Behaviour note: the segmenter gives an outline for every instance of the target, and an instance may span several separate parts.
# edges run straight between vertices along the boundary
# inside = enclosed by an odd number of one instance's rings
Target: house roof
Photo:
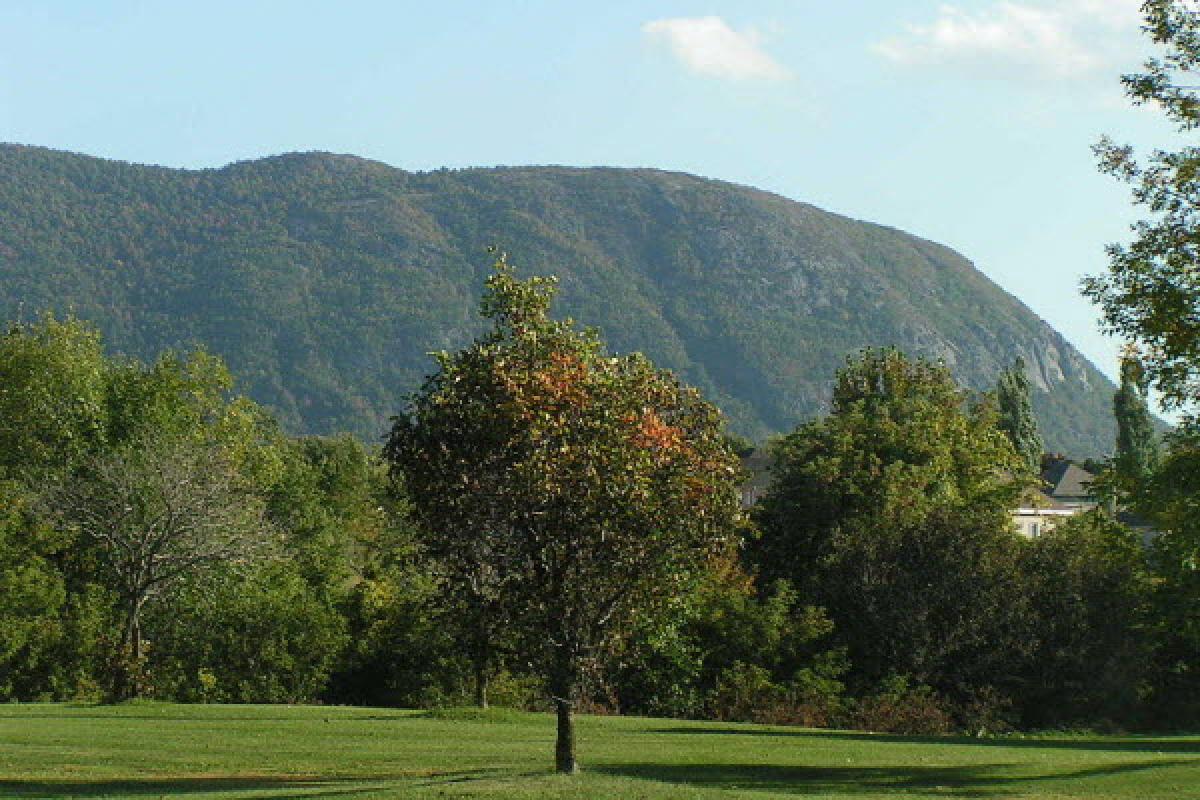
[[[1053,498],[1074,497],[1088,497],[1091,493],[1090,485],[1096,479],[1093,474],[1067,461],[1060,461],[1049,467],[1041,476],[1049,486],[1045,493]]]

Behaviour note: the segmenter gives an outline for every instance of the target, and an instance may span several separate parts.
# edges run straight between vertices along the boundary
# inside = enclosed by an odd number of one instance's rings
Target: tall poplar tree
[[[1044,447],[1032,409],[1031,388],[1023,358],[1018,356],[1011,367],[1003,372],[998,379],[996,394],[999,415],[998,426],[1008,436],[1014,447],[1031,472],[1036,474],[1039,470]]]
[[[1119,389],[1114,395],[1114,415],[1118,426],[1114,467],[1121,482],[1131,489],[1143,486],[1152,474],[1160,459],[1159,446],[1146,400],[1143,373],[1140,363],[1136,358],[1128,356],[1121,361],[1121,381]]]

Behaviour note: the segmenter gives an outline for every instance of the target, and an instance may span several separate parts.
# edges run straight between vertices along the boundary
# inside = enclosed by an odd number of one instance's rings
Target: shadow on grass
[[[128,779],[93,781],[0,780],[0,796],[17,798],[66,797],[92,798],[120,796],[176,796],[201,793],[270,791],[264,797],[323,797],[339,795],[351,795],[371,790],[367,780],[280,777],[180,777],[148,779]],[[279,794],[291,790],[293,794]]]
[[[971,746],[979,747],[1057,749],[1092,751],[1188,754],[1200,754],[1200,738],[1173,739],[1130,737],[1095,737],[1091,738],[1021,737],[914,736],[846,731],[802,730],[760,730],[730,727],[674,727],[655,729],[647,732],[663,734],[786,737],[870,742],[874,744],[907,744]]]
[[[323,720],[319,718],[302,718],[294,716],[223,716],[217,715],[195,716],[173,716],[126,714],[119,715],[109,714],[74,714],[66,715],[47,713],[25,713],[18,715],[5,715],[0,712],[0,721],[21,721],[29,719],[53,719],[69,722],[73,720],[98,720],[116,723],[131,721],[149,721],[169,723],[184,722],[191,724],[202,724],[210,722],[238,722],[247,723],[290,722],[303,724],[338,721],[338,719]],[[355,721],[367,718],[354,718]]]
[[[722,764],[677,765],[627,764],[594,768],[599,772],[622,777],[708,788],[768,791],[799,794],[860,794],[865,791],[908,793],[915,791],[935,791],[941,796],[960,798],[984,798],[996,796],[1010,796],[1015,785],[1080,779],[1148,770],[1194,762],[1181,761],[1112,765],[1067,772],[1038,775],[1012,774],[1008,765],[992,764],[939,767],[902,766],[892,767],[811,767],[784,765]]]
[[[199,704],[107,703],[80,702],[51,705],[21,704],[0,704],[0,722],[34,719],[79,720],[100,720],[120,723],[128,720],[173,722],[184,721],[195,723],[218,722],[289,722],[301,724],[327,722],[400,721],[417,719],[424,715],[398,710],[381,713],[377,710],[336,706],[327,707],[328,713],[321,713],[323,707],[313,706],[308,707],[278,706],[275,713],[266,712],[264,706],[231,706]]]
[[[70,797],[81,798],[142,797],[169,797],[205,793],[235,793],[239,800],[305,798],[350,797],[414,785],[414,780],[420,781],[419,785],[465,782],[493,777],[495,770],[479,769],[452,772],[336,777],[254,776],[181,776],[177,777],[91,781],[0,780],[0,798],[27,798]]]

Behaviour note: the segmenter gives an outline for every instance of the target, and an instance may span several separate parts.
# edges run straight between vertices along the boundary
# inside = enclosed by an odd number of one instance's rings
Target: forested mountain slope
[[[600,328],[613,351],[640,350],[699,387],[725,410],[739,432],[759,439],[822,411],[834,372],[848,353],[867,345],[895,345],[906,351],[945,358],[962,382],[988,389],[1002,367],[1020,353],[1030,366],[1046,446],[1078,456],[1107,453],[1114,437],[1110,383],[1057,333],[954,251],[899,231],[849,219],[765,192],[683,174],[638,169],[531,167],[411,173],[359,158],[318,153],[285,155],[200,172],[142,166],[25,146],[1,145],[0,150],[0,319],[29,318],[47,308],[97,322],[112,349],[146,358],[163,349],[203,344],[229,361],[243,391],[272,406],[295,431],[322,432],[349,429],[374,441],[431,365],[428,351],[461,347],[477,329],[475,306],[491,261],[484,248],[493,243],[508,252],[523,274],[557,274],[563,283],[559,312]]]

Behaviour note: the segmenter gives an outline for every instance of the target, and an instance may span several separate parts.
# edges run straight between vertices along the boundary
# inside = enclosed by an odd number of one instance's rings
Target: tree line
[[[234,394],[224,365],[204,352],[165,355],[151,365],[104,354],[97,332],[72,319],[11,326],[0,342],[0,696],[7,700],[155,697],[193,702],[314,702],[423,706],[488,702],[558,709],[560,770],[574,771],[574,709],[926,732],[1079,726],[1166,727],[1196,723],[1197,642],[1177,603],[1195,592],[1194,575],[1171,568],[1185,533],[1163,514],[1164,533],[1149,550],[1111,511],[1138,505],[1179,467],[1172,458],[1136,468],[1128,441],[1113,462],[1110,502],[1031,541],[1015,534],[1010,511],[1037,485],[1021,365],[1002,376],[996,393],[968,393],[942,365],[887,349],[857,353],[837,375],[830,412],[775,442],[772,486],[752,511],[741,508],[739,448],[713,405],[640,355],[609,355],[596,333],[550,317],[553,279],[520,279],[502,257],[489,280],[480,310],[493,327],[462,352],[438,354],[436,370],[398,415],[382,449],[349,438],[288,437],[264,409]],[[1146,429],[1145,397],[1132,372],[1117,399],[1127,439]]]

